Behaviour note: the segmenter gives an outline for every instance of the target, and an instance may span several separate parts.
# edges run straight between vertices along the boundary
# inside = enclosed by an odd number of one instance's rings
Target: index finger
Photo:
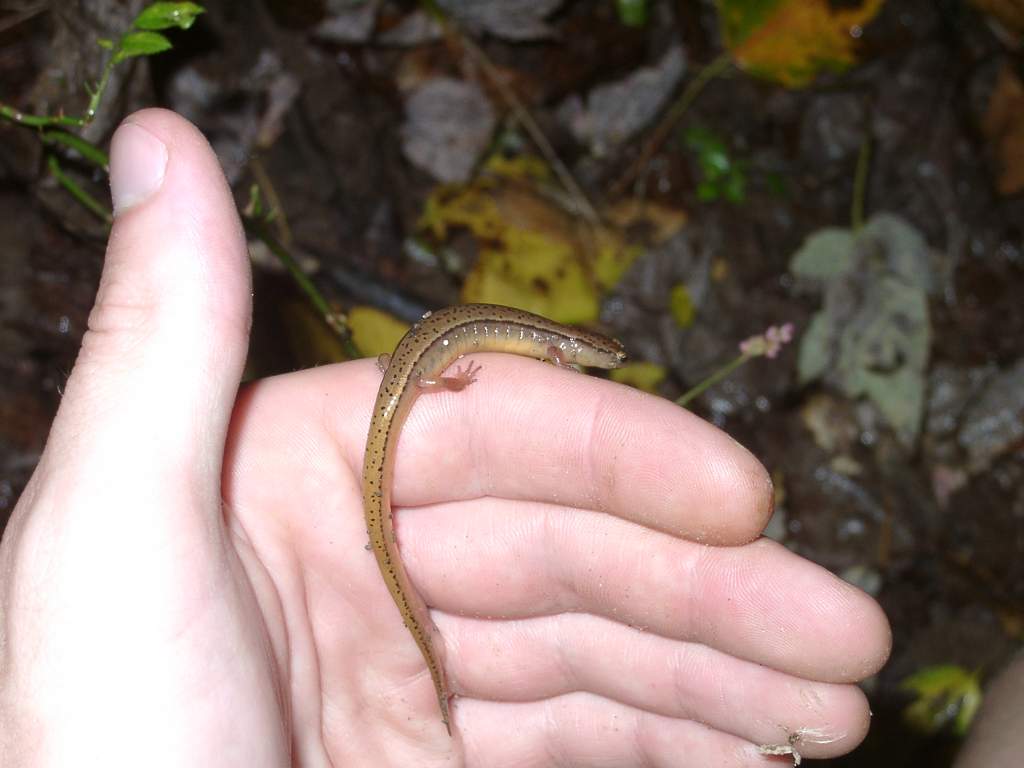
[[[747,543],[759,534],[772,511],[772,484],[764,467],[749,451],[723,432],[667,400],[614,383],[528,359],[501,354],[477,354],[472,359],[483,366],[476,382],[462,391],[431,393],[420,396],[399,435],[392,498],[394,505],[411,506],[487,496],[548,502],[605,512],[674,535],[709,544]],[[348,458],[356,473],[362,466],[366,422],[360,419],[361,431],[348,419],[338,430],[348,438]],[[367,415],[380,375],[369,361],[362,363],[360,391],[368,405],[352,404]]]

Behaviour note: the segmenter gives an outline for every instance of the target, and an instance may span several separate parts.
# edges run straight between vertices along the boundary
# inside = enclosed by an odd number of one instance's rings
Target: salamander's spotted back
[[[446,379],[439,376],[454,361],[471,352],[507,352],[552,361],[560,365],[575,364],[604,368],[617,368],[627,356],[621,344],[614,339],[561,324],[522,310],[497,305],[473,304],[455,306],[425,315],[402,339],[385,369],[371,419],[364,462],[363,479],[364,512],[371,545],[386,585],[427,664],[437,693],[443,722],[451,735],[448,689],[444,672],[443,641],[433,642],[437,630],[429,616],[429,610],[409,580],[395,544],[390,499],[391,478],[398,435],[417,394],[428,389],[461,389],[474,381],[473,368]]]

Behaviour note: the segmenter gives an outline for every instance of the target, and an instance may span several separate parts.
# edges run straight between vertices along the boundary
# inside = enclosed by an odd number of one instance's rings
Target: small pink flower
[[[780,326],[771,326],[762,334],[751,337],[740,343],[739,347],[742,354],[750,357],[763,356],[774,359],[784,345],[792,341],[794,334],[794,323],[788,322]]]

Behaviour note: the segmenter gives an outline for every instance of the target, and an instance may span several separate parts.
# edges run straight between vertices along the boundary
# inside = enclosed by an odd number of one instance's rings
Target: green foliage
[[[198,15],[204,13],[205,9],[200,5],[190,2],[156,2],[147,7],[137,16],[132,25],[135,29],[152,31],[167,29],[175,27],[185,30],[191,27]]]
[[[139,31],[125,34],[120,40],[114,57],[117,62],[129,57],[153,55],[171,49],[172,45],[167,37],[157,32]]]
[[[747,178],[745,162],[738,161],[731,156],[724,141],[710,130],[699,126],[693,126],[686,131],[685,138],[687,146],[694,151],[702,176],[697,188],[698,199],[705,203],[722,199],[734,203],[742,203],[745,199]]]
[[[648,5],[647,0],[616,0],[616,10],[620,20],[624,25],[632,27],[641,27],[646,24],[648,15]]]
[[[172,28],[189,29],[199,14],[205,12],[204,8],[192,2],[158,2],[150,5],[141,11],[132,23],[132,30],[123,35],[115,46],[110,40],[101,40],[97,43],[102,47],[113,50],[112,64],[116,64],[130,57],[154,55],[173,48],[169,39],[158,31]]]
[[[982,692],[978,674],[954,665],[938,665],[925,668],[904,679],[901,683],[900,688],[915,695],[915,700],[904,709],[904,716],[908,723],[921,732],[934,734],[951,724],[955,733],[961,736],[966,734],[982,700]]]
[[[107,172],[109,163],[107,154],[69,129],[81,128],[93,121],[114,67],[129,58],[157,54],[172,48],[171,41],[157,30],[174,28],[189,29],[199,14],[205,12],[203,7],[191,2],[157,2],[149,5],[134,19],[129,30],[116,41],[104,38],[97,39],[97,46],[112,53],[95,85],[86,82],[85,88],[90,97],[86,110],[79,116],[61,114],[51,115],[32,115],[0,102],[0,117],[24,127],[38,129],[41,140],[51,147],[65,147],[75,152],[83,159]],[[47,158],[47,166],[54,177],[74,198],[109,225],[112,213],[63,170],[57,152],[50,152]]]

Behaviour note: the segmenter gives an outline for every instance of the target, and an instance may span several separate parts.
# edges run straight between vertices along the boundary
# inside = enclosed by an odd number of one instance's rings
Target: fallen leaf
[[[1013,365],[992,377],[980,392],[976,394],[967,407],[957,437],[959,443],[968,454],[970,470],[977,471],[986,468],[1000,456],[1012,450],[1024,441],[1024,357]]]
[[[1012,195],[1024,190],[1024,86],[1009,65],[1004,65],[1000,73],[983,121],[982,130],[992,144],[998,167],[996,186],[1001,195]]]
[[[855,63],[855,45],[864,28],[877,14],[884,0],[865,0],[860,6],[842,10],[834,10],[827,0],[717,0],[724,41],[738,67],[752,74],[772,80],[791,88],[807,87],[820,71],[842,72]]]
[[[445,77],[436,77],[422,83],[410,95],[406,103],[406,120],[401,129],[403,152],[410,161],[442,182],[460,182],[469,178],[481,155],[489,145],[496,120],[493,109],[485,94],[476,84]]]
[[[685,221],[685,214],[657,204],[621,204],[607,214],[612,226],[587,226],[555,204],[541,189],[547,180],[535,163],[509,161],[485,162],[486,173],[468,184],[439,186],[427,198],[418,228],[437,243],[444,243],[455,229],[468,230],[476,240],[478,257],[465,279],[461,297],[464,302],[496,303],[519,307],[562,322],[584,324],[597,320],[602,295],[615,285],[645,248],[625,236],[627,232],[644,234],[647,242],[657,243],[675,234]]]
[[[614,381],[628,385],[652,393],[657,393],[658,388],[668,374],[665,367],[654,363],[646,362],[635,362],[626,364],[609,372],[609,377]]]
[[[587,145],[595,156],[602,156],[646,127],[659,113],[674,91],[685,71],[685,59],[681,48],[672,46],[655,66],[639,68],[621,80],[596,86],[587,96],[585,105],[578,96],[567,99],[559,108],[558,117],[566,123],[577,140]]]
[[[471,31],[477,32],[484,31],[503,39],[514,41],[526,41],[550,38],[555,33],[544,20],[562,5],[563,0],[437,0],[439,6]]]
[[[693,323],[696,313],[696,309],[693,300],[687,287],[684,283],[680,283],[672,287],[669,299],[669,306],[671,314],[679,327],[684,329],[690,327]]]
[[[357,305],[352,307],[348,313],[348,322],[355,345],[365,356],[377,356],[383,353],[392,353],[410,326],[391,315],[373,307]]]
[[[1024,0],[971,0],[973,5],[992,16],[1005,26],[1008,30],[1019,35],[1024,35]]]

